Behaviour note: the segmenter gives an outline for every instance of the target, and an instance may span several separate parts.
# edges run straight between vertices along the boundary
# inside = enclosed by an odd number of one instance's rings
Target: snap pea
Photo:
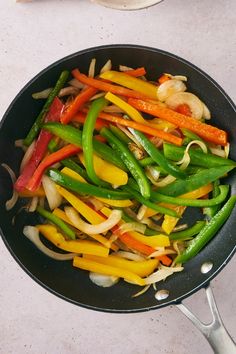
[[[69,70],[68,72],[67,70],[62,72],[57,81],[54,88],[51,91],[42,109],[31,128],[29,132],[24,140],[24,145],[29,146],[35,138],[39,132],[45,115],[48,111],[54,99],[59,93],[61,89],[64,85],[69,75]]]
[[[212,218],[209,222],[190,243],[186,250],[175,259],[176,263],[184,263],[186,262],[198,254],[202,249],[215,235],[229,217],[235,205],[236,201],[236,196],[231,196],[220,211]]]
[[[131,197],[131,193],[123,191],[118,190],[112,190],[92,185],[93,184],[85,183],[81,182],[70,177],[66,175],[55,169],[49,169],[47,173],[50,178],[55,182],[60,185],[68,189],[80,194],[86,194],[98,197],[110,199],[121,200],[127,199]]]
[[[167,195],[172,197],[176,197],[185,193],[190,192],[203,186],[213,182],[219,178],[222,177],[234,168],[234,166],[229,166],[225,165],[227,166],[220,166],[203,170],[193,175],[187,177],[186,180],[177,180],[164,187],[159,187],[158,192],[161,194]]]
[[[109,184],[100,179],[97,175],[95,171],[93,160],[94,146],[93,141],[94,141],[93,137],[93,133],[97,117],[101,110],[106,106],[108,102],[102,97],[93,101],[90,107],[85,121],[83,126],[82,137],[82,146],[84,154],[84,159],[86,171],[90,179],[93,183],[98,185],[107,187]]]
[[[212,154],[206,153],[206,154],[199,150],[195,149],[189,149],[188,153],[189,153],[191,164],[196,165],[202,167],[208,168],[225,165],[236,166],[236,162],[229,159],[226,159]],[[185,151],[185,147],[181,147],[172,145],[172,144],[165,143],[163,144],[163,148],[164,156],[168,159],[169,159],[173,161],[178,161],[182,159]]]
[[[197,221],[192,227],[188,228],[185,230],[171,233],[169,236],[170,240],[183,240],[194,236],[198,234],[206,224],[206,221]]]
[[[169,161],[166,158],[161,151],[159,151],[153,143],[142,133],[134,129],[130,129],[135,137],[143,147],[145,150],[157,164],[161,166],[166,172],[175,177],[179,179],[185,179],[187,176],[187,174]]]
[[[164,195],[154,191],[152,191],[151,196],[152,201],[159,202],[167,203],[175,205],[185,206],[198,207],[206,207],[215,206],[221,204],[226,198],[229,190],[229,186],[227,185],[222,185],[218,187],[220,191],[219,195],[213,198],[209,199],[189,199],[172,197]]]
[[[123,161],[129,170],[130,172],[137,182],[141,193],[144,198],[147,199],[150,197],[150,185],[144,171],[143,170],[139,163],[134,156],[130,151],[127,146],[116,137],[110,130],[106,128],[102,128],[100,132],[100,134],[106,138],[113,149],[119,153]]]
[[[44,217],[56,225],[71,239],[76,239],[75,232],[62,220],[58,217],[52,213],[39,206],[36,209],[37,212]]]
[[[82,132],[76,128],[69,125],[66,125],[54,122],[48,122],[43,125],[43,128],[51,132],[55,135],[60,137],[62,139],[69,143],[82,147]],[[98,155],[105,160],[109,162],[126,171],[127,171],[127,169],[123,162],[117,154],[108,146],[94,139],[93,142],[94,148],[97,154]]]

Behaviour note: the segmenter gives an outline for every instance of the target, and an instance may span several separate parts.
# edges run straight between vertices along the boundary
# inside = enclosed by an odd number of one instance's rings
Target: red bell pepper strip
[[[28,162],[25,166],[21,174],[18,178],[14,186],[15,190],[19,192],[23,191],[40,162],[45,155],[49,143],[53,135],[53,134],[43,129],[42,129],[38,137],[31,157]],[[45,122],[55,122],[60,120],[60,116],[64,106],[62,102],[56,97],[55,97],[47,114],[45,118]]]
[[[70,144],[65,146],[59,150],[45,157],[42,161],[38,166],[33,175],[30,179],[26,187],[28,190],[33,191],[37,190],[41,182],[42,177],[46,169],[56,163],[77,153],[81,151],[81,148],[72,144]]]

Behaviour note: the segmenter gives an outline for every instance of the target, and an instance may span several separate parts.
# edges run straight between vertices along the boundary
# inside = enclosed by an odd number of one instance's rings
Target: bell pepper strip
[[[131,131],[135,137],[143,147],[147,153],[151,156],[153,160],[167,172],[171,175],[179,179],[185,179],[187,176],[187,174],[175,165],[168,161],[165,157],[162,152],[158,150],[154,144],[142,133],[136,130],[132,129]]]
[[[227,202],[226,202],[222,208],[206,225],[199,233],[190,243],[183,253],[176,257],[176,262],[177,264],[186,262],[198,254],[207,243],[215,236],[218,231],[229,217],[236,203],[236,196],[231,196]]]
[[[80,110],[83,105],[87,102],[96,94],[98,90],[93,87],[86,87],[85,89],[80,92],[62,115],[60,120],[62,124],[68,124],[74,117],[76,113]]]
[[[161,84],[165,82],[170,80],[171,79],[168,75],[165,74],[161,75],[158,79],[158,83]]]
[[[95,172],[99,178],[113,185],[117,186],[126,185],[128,181],[128,176],[126,172],[114,165],[102,159],[94,153],[93,157],[93,161]],[[79,156],[81,162],[85,165],[85,159],[84,154],[80,153]]]
[[[236,162],[235,161],[211,154],[207,153],[203,153],[202,151],[195,149],[189,149],[188,153],[191,161],[190,164],[206,168],[216,167],[218,166],[227,165],[236,166]],[[182,159],[184,155],[185,149],[185,147],[181,147],[170,145],[172,144],[164,143],[163,145],[163,149],[164,155],[167,159],[175,161],[178,161]]]
[[[219,210],[221,206],[222,205],[216,204],[218,205],[205,207],[203,210],[203,214],[207,215],[210,218],[212,218]],[[212,196],[213,198],[218,196],[220,193],[219,182],[220,184],[219,180],[216,180],[213,185],[214,185],[213,187]]]
[[[152,99],[157,100],[157,86],[155,85],[140,79],[139,78],[131,77],[126,73],[122,72],[114,71],[110,70],[112,71],[107,71],[101,74],[100,73],[100,78],[106,80],[111,81],[115,83],[128,88],[136,91],[139,92],[147,97]]]
[[[134,108],[125,101],[117,96],[113,94],[110,92],[108,92],[105,96],[106,99],[123,110],[132,120],[136,122],[145,124],[146,122],[144,118],[142,117],[141,113]]]
[[[56,151],[60,148],[58,146],[60,139],[59,137],[53,137],[50,141],[48,145],[48,151],[51,153]]]
[[[73,266],[78,268],[92,272],[103,274],[107,275],[114,276],[125,279],[137,285],[144,286],[145,286],[145,280],[136,274],[122,268],[115,267],[110,265],[106,265],[101,263],[95,262],[91,260],[85,258],[79,257],[74,257],[73,262]]]
[[[157,259],[151,259],[143,261],[133,261],[122,258],[115,254],[112,254],[105,258],[106,257],[92,256],[88,255],[84,255],[83,258],[86,259],[106,265],[115,267],[130,271],[140,276],[140,277],[144,277],[149,275],[154,272],[154,271],[157,267],[159,262]]]
[[[188,104],[184,103],[179,105],[175,108],[175,111],[186,116],[187,116],[191,117],[192,115],[191,109],[190,108]]]
[[[76,239],[75,232],[66,224],[58,217],[54,214],[50,212],[39,206],[38,206],[36,210],[39,214],[45,218],[50,221],[61,229],[61,231],[63,231],[65,235],[69,237],[71,239]]]
[[[136,222],[136,220],[132,218],[128,215],[127,216],[127,212],[126,214],[124,210],[122,212],[122,219],[125,223],[129,223]],[[147,225],[144,232],[144,235],[149,236],[155,236],[157,235],[157,231],[148,227]]]
[[[103,136],[107,139],[112,148],[119,153],[121,158],[132,175],[137,182],[139,186],[141,194],[142,194],[143,198],[148,199],[150,196],[150,185],[148,180],[143,170],[134,156],[125,144],[118,139],[111,131],[106,128],[102,128],[100,133]]]
[[[82,132],[77,129],[77,128],[67,125],[65,125],[57,123],[47,123],[42,127],[45,129],[51,132],[55,135],[60,137],[62,139],[69,143],[76,145],[82,148]],[[94,149],[95,150],[97,155],[98,155],[105,160],[119,167],[124,170],[128,170],[127,169],[123,162],[117,154],[108,146],[94,139],[93,143]]]
[[[100,112],[102,113],[99,113],[99,118],[117,124],[131,128],[133,128],[137,130],[152,136],[156,136],[163,140],[174,144],[179,146],[182,145],[183,139],[172,134],[166,132],[160,129],[157,129],[146,121],[144,119],[144,123],[140,123],[136,121],[132,121],[127,119],[122,118],[116,115],[112,115],[104,112]]]
[[[48,172],[48,176],[56,183],[70,190],[83,195],[84,194],[91,195],[96,197],[100,197],[109,199],[120,200],[125,200],[131,196],[131,194],[123,191],[117,190],[108,189],[101,187],[95,186],[91,184],[83,182],[80,182],[80,181],[65,174],[55,169],[49,169]]]
[[[61,164],[69,169],[74,171],[76,173],[82,177],[83,177],[84,181],[87,180],[89,181],[89,179],[85,170],[77,163],[71,159],[69,158],[68,158],[61,161]]]
[[[226,132],[220,129],[210,125],[203,123],[196,119],[176,112],[157,103],[157,104],[141,100],[130,98],[128,101],[128,103],[140,111],[144,112],[157,117],[161,119],[166,120],[171,123],[181,128],[185,128],[190,130],[197,134],[205,140],[217,144],[225,146],[227,145],[227,136]]]
[[[58,232],[56,227],[48,224],[43,224],[45,225],[38,225],[36,226],[40,233],[49,241],[59,248],[66,251],[75,253],[80,254],[88,254],[95,255],[103,257],[107,257],[109,253],[109,248],[103,246],[98,243],[93,241],[83,240],[65,240],[65,239],[62,234]]]
[[[87,114],[83,113],[85,111],[87,112],[87,109],[83,109],[83,112],[81,111],[80,111],[74,116],[72,120],[73,122],[77,122],[83,124],[86,120],[86,115]],[[109,127],[109,124],[105,121],[102,119],[98,118],[95,123],[95,129],[98,131],[100,131],[102,127]]]
[[[169,238],[171,241],[180,240],[185,240],[190,238],[198,234],[206,224],[206,221],[198,221],[191,227],[186,229],[186,230],[175,232],[169,234]]]
[[[174,211],[169,208],[167,208],[158,204],[156,204],[144,198],[139,192],[128,185],[129,186],[123,186],[122,189],[131,195],[139,202],[144,205],[153,210],[155,210],[156,214],[157,212],[159,213],[176,217],[178,217],[178,214]]]
[[[149,156],[147,157],[146,157],[141,160],[139,160],[139,163],[142,165],[140,166],[146,167],[146,166],[155,164],[155,161]]]
[[[112,243],[107,239],[103,236],[99,234],[95,235],[90,235],[90,237],[102,244],[104,246],[110,248],[115,251],[116,251],[120,248],[118,246],[113,243]],[[54,209],[52,214],[53,214],[65,222],[71,225],[71,226],[75,226],[71,222],[70,220],[65,213],[65,212],[58,208],[57,208],[55,209]]]
[[[163,234],[161,234],[153,236],[146,236],[134,231],[129,231],[129,234],[135,239],[145,244],[154,248],[159,247],[166,247],[170,246],[170,241],[168,236]]]
[[[133,141],[119,128],[114,125],[110,124],[109,127],[112,133],[119,139],[126,144],[127,144]]]
[[[127,97],[131,97],[135,98],[144,99],[148,97],[148,96],[139,92],[128,89],[124,87],[111,84],[98,79],[91,78],[82,73],[77,69],[72,70],[72,75],[78,80],[84,84],[95,88],[101,91],[110,92],[114,93],[115,94]]]
[[[158,192],[165,195],[175,197],[185,193],[190,192],[203,186],[215,181],[216,180],[221,177],[222,177],[229,172],[235,167],[233,166],[218,166],[220,167],[211,168],[201,171],[193,175],[189,176],[184,180],[177,180],[164,187],[159,187]]]
[[[26,198],[32,198],[36,196],[39,197],[45,197],[45,192],[43,188],[44,187],[39,187],[38,189],[33,192],[29,191],[30,190],[25,189],[19,192],[19,197]]]
[[[162,202],[177,205],[183,206],[200,207],[206,207],[215,206],[222,203],[226,198],[228,194],[229,190],[229,186],[227,185],[222,185],[220,186],[219,187],[220,191],[219,195],[210,199],[189,199],[187,198],[185,199],[182,197],[179,198],[175,197],[166,196],[157,192],[152,192],[152,194],[151,198],[156,202]]]
[[[130,76],[137,77],[144,76],[146,75],[146,71],[144,67],[140,67],[140,68],[130,70],[126,70],[125,73]]]
[[[59,93],[61,89],[64,85],[69,75],[69,71],[63,71],[57,81],[54,88],[51,91],[41,111],[35,121],[29,132],[24,140],[24,145],[29,146],[35,138],[39,132],[44,119],[46,114],[49,110],[55,98]]]
[[[37,167],[45,155],[47,151],[48,145],[52,137],[51,133],[47,131],[42,129],[38,137],[34,146],[33,152],[31,157],[25,166],[22,172],[15,183],[14,188],[19,192],[23,190],[26,186]],[[48,112],[45,117],[45,122],[54,121],[59,121],[61,112],[64,107],[61,101],[56,97],[53,101]]]
[[[45,157],[38,166],[33,175],[30,179],[26,187],[28,189],[31,191],[35,191],[40,185],[42,177],[46,169],[56,163],[70,156],[72,156],[79,152],[81,149],[80,147],[70,144],[65,146],[59,150]]]
[[[100,111],[106,106],[108,102],[102,97],[92,102],[89,110],[83,127],[82,136],[82,144],[84,160],[84,164],[88,175],[91,181],[95,184],[106,187],[109,186],[104,180],[100,179],[96,173],[94,166],[93,159],[94,148],[93,143],[93,133],[96,120]]]

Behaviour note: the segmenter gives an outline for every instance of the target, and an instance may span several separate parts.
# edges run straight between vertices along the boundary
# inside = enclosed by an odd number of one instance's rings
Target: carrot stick
[[[161,84],[165,82],[170,80],[170,77],[168,75],[164,74],[160,77],[159,77],[158,81],[160,85]]]
[[[126,74],[134,77],[138,77],[146,75],[146,71],[144,67],[141,67],[136,69],[130,70],[125,71]]]
[[[84,112],[79,112],[73,117],[72,121],[73,121],[84,124],[84,123],[86,119],[86,114],[82,113]],[[95,129],[99,131],[102,127],[109,127],[109,124],[107,122],[102,119],[97,118],[95,125]],[[87,113],[88,111],[87,109],[83,109],[83,111]]]
[[[111,92],[115,94],[127,97],[139,98],[140,99],[145,99],[148,97],[143,94],[120,86],[111,84],[97,79],[91,78],[81,73],[77,68],[72,71],[72,75],[78,80],[83,83],[87,85],[95,88],[99,90],[107,92]]]
[[[129,120],[124,119],[115,115],[108,114],[104,112],[100,112],[99,117],[100,118],[110,122],[118,124],[135,129],[142,132],[150,135],[159,137],[159,138],[172,143],[181,147],[183,139],[179,137],[173,135],[162,130],[151,127],[150,126],[139,123]],[[87,108],[82,110],[87,112]]]
[[[196,133],[201,137],[207,141],[213,142],[213,143],[225,146],[227,143],[227,133],[224,131],[215,127],[201,122],[194,118],[181,114],[170,109],[162,106],[158,104],[152,103],[149,101],[130,98],[128,101],[128,103],[140,111],[147,113],[154,116],[158,117],[171,123],[179,127],[188,129]]]
[[[97,91],[98,90],[93,87],[87,87],[81,92],[77,95],[75,99],[68,108],[65,112],[61,117],[61,119],[60,117],[61,123],[65,124],[69,123],[74,116],[80,109],[83,105],[85,103],[93,96],[96,94]]]
[[[29,181],[26,188],[31,191],[35,191],[39,186],[41,182],[41,179],[45,170],[49,167],[63,159],[64,159],[77,153],[82,150],[81,149],[81,148],[77,146],[70,144],[68,144],[59,150],[45,157],[38,166],[33,175]]]

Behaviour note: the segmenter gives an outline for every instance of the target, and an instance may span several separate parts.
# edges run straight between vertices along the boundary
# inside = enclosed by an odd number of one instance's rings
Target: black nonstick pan
[[[95,310],[122,313],[138,312],[157,309],[172,304],[178,304],[186,297],[209,284],[210,280],[226,265],[235,252],[236,240],[235,234],[236,224],[236,208],[232,213],[226,223],[211,242],[193,259],[186,263],[183,272],[177,273],[158,285],[158,289],[164,289],[169,296],[161,300],[156,299],[154,289],[151,289],[141,296],[133,299],[132,295],[137,292],[137,287],[122,281],[110,288],[102,288],[98,287],[90,281],[87,273],[73,268],[70,262],[58,262],[49,258],[36,249],[34,245],[22,235],[23,225],[36,223],[36,216],[27,214],[23,211],[16,215],[14,226],[11,220],[21,205],[21,200],[14,209],[9,212],[5,211],[5,201],[11,196],[11,182],[8,175],[4,169],[0,166],[0,224],[2,237],[11,254],[26,272],[36,281],[54,294],[77,305]],[[231,100],[216,82],[195,66],[184,60],[172,54],[157,49],[133,45],[111,45],[87,49],[71,55],[51,65],[40,73],[26,85],[13,101],[2,119],[0,131],[0,163],[7,163],[17,174],[22,154],[21,150],[16,148],[14,144],[15,140],[25,137],[42,105],[42,102],[33,100],[31,94],[51,86],[56,80],[62,70],[79,67],[82,72],[87,72],[89,64],[92,58],[96,58],[98,67],[103,65],[110,57],[114,68],[121,64],[133,67],[145,66],[150,79],[156,79],[164,72],[188,76],[188,90],[194,93],[204,101],[211,110],[213,124],[227,131],[231,145],[230,152],[230,157],[236,161],[236,125],[234,121],[236,114],[236,108]],[[234,172],[227,177],[227,183],[231,185],[231,194],[236,194],[236,173]],[[186,217],[191,223],[197,216],[190,210]]]

